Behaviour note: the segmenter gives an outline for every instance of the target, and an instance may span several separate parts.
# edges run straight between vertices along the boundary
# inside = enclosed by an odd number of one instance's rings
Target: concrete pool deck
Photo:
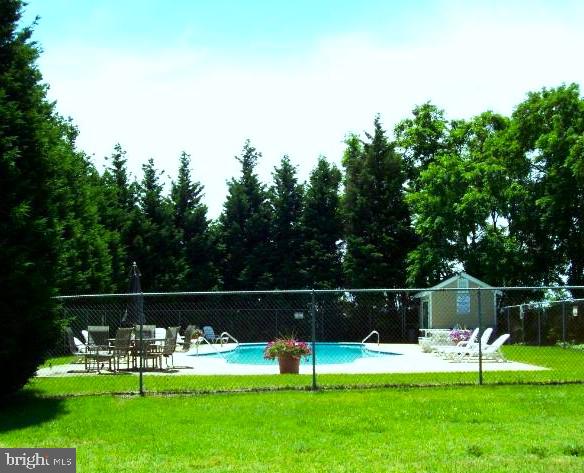
[[[416,344],[364,344],[369,348],[376,351],[397,354],[390,357],[363,357],[351,363],[317,365],[316,369],[319,374],[335,373],[340,374],[407,373],[427,373],[478,372],[478,362],[455,362],[442,359],[434,354],[422,352],[421,347]],[[225,344],[221,346],[199,346],[197,355],[196,348],[186,352],[178,352],[174,354],[174,370],[166,371],[148,371],[147,375],[242,375],[275,374],[279,373],[277,360],[268,365],[261,365],[228,363],[225,359],[218,356],[204,356],[216,351],[225,352],[235,349],[236,344]],[[38,377],[71,376],[93,376],[95,372],[85,373],[82,364],[66,364],[38,369]],[[542,367],[513,361],[503,362],[483,361],[483,371],[538,371],[548,369]],[[312,374],[312,363],[301,363],[300,374]]]

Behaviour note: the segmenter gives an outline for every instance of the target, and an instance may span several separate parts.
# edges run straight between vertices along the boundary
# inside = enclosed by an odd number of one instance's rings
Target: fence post
[[[316,379],[316,321],[315,298],[315,293],[314,288],[311,292],[311,322],[312,354],[312,390],[318,390]]]
[[[538,346],[541,346],[541,316],[542,308],[540,307],[538,311],[537,325],[538,327]]]
[[[481,296],[481,292],[480,288],[477,289],[478,293],[477,295],[478,303],[478,312],[479,334],[480,334],[479,339],[478,345],[479,349],[479,385],[483,385],[483,378],[482,355],[482,336],[483,332],[482,321],[482,315]]]
[[[144,350],[143,335],[143,321],[141,318],[140,320],[139,347],[139,351],[138,351],[140,359],[139,374],[139,395],[144,396],[143,373]]]
[[[140,360],[139,371],[139,396],[145,396],[143,376],[144,360],[144,343],[143,336],[144,314],[144,302],[142,292],[133,297],[136,297],[138,301],[137,306],[138,310],[138,314],[140,325],[139,332],[139,349],[138,351]]]
[[[565,315],[566,317],[565,310],[565,301],[563,301],[562,304],[562,342],[564,349],[566,346],[566,324]]]

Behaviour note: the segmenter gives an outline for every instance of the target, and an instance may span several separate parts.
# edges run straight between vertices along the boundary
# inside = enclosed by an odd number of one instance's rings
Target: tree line
[[[582,232],[584,175],[584,102],[576,83],[529,93],[509,117],[487,111],[468,120],[449,120],[442,109],[429,102],[413,108],[412,116],[397,123],[390,138],[377,115],[371,133],[348,135],[340,169],[320,156],[306,183],[300,183],[292,159],[284,155],[273,171],[271,184],[262,183],[255,170],[262,154],[247,140],[238,158],[242,172],[228,182],[228,191],[220,218],[210,221],[203,200],[204,186],[193,178],[189,154],[181,154],[178,175],[165,195],[159,173],[150,159],[144,166],[140,182],[129,179],[125,151],[117,144],[105,172],[100,175],[85,155],[73,152],[74,131],[68,133],[72,177],[61,205],[68,208],[61,221],[57,288],[63,293],[127,291],[127,271],[132,261],[137,261],[142,271],[145,291],[395,287],[422,287],[435,283],[461,269],[495,285],[583,284],[584,280],[584,236]]]

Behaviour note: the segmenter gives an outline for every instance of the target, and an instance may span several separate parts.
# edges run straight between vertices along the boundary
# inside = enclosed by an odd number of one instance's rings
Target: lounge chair
[[[464,340],[459,342],[453,346],[442,346],[436,347],[436,352],[439,356],[447,358],[453,354],[459,353],[461,348],[466,347],[470,347],[474,345],[478,340],[479,328],[476,328],[471,334],[468,340]],[[490,330],[488,335],[488,337],[493,330],[489,328],[484,331]]]
[[[227,338],[221,336],[217,337],[212,327],[210,326],[204,326],[203,329],[203,337],[208,341],[212,343],[227,343]]]
[[[68,327],[65,328],[65,333],[67,337],[69,347],[71,354],[78,357],[75,362],[80,362],[83,358],[87,351],[87,347],[86,344],[82,343],[78,338],[74,336],[73,331]]]
[[[499,337],[490,345],[486,344],[483,345],[480,354],[483,360],[500,361],[506,361],[506,360],[501,352],[501,347],[509,338],[511,334],[504,334]],[[479,358],[479,348],[477,344],[471,348],[467,348],[458,355],[458,361],[473,360]]]
[[[452,347],[449,351],[444,353],[444,357],[450,359],[460,361],[467,354],[475,350],[478,354],[479,346],[478,340],[474,339],[476,340],[472,343],[468,343],[467,345],[459,347]],[[480,342],[482,347],[486,347],[491,336],[494,328],[487,327],[483,332],[480,338]]]

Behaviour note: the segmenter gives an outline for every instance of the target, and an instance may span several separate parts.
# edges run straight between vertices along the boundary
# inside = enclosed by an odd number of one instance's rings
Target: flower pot
[[[278,358],[280,374],[298,374],[299,372],[300,360],[299,356],[298,358],[284,354],[286,355],[280,355]]]

